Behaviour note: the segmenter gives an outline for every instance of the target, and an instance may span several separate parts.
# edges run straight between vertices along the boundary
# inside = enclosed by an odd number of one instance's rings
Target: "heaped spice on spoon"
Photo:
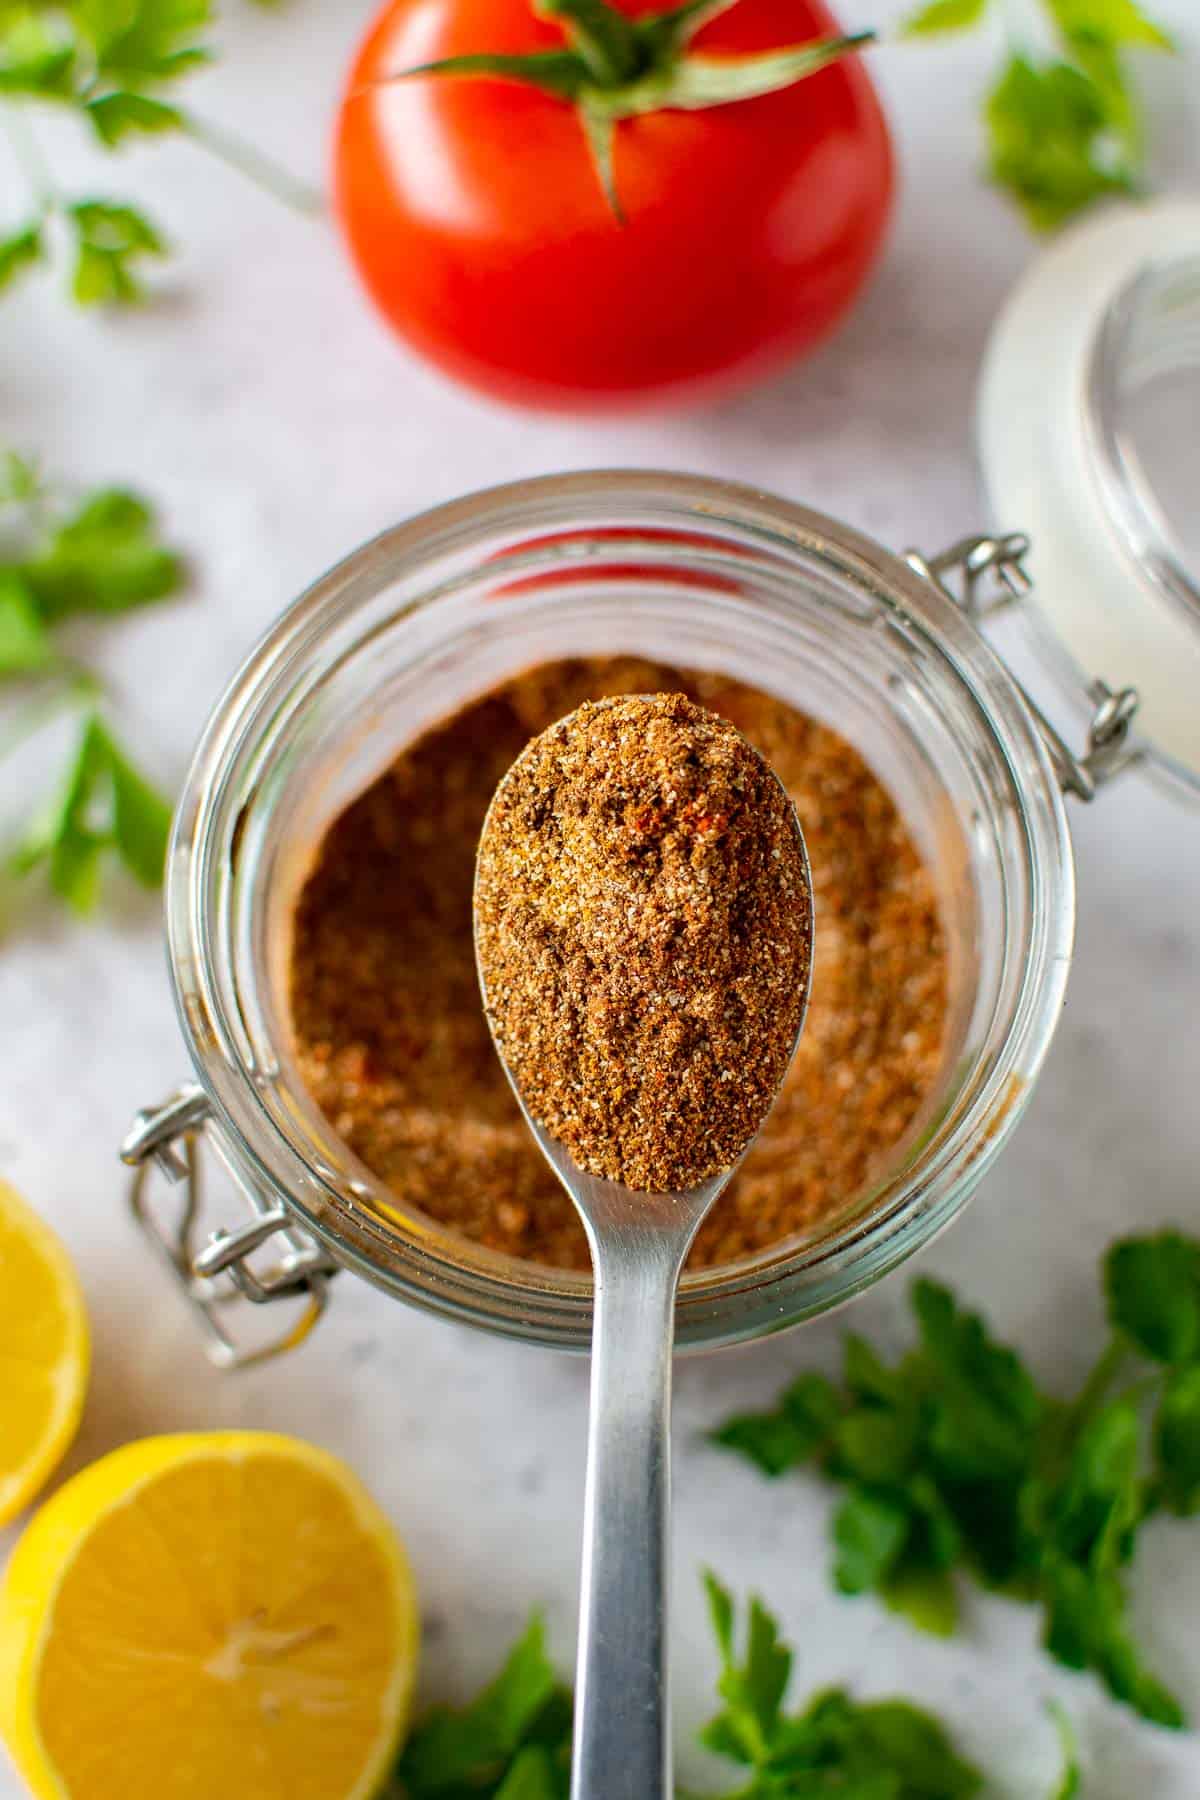
[[[586,701],[619,695],[678,691],[737,725],[783,780],[803,820],[815,897],[814,980],[804,1031],[781,1092],[745,1161],[698,1234],[691,1267],[721,1267],[762,1255],[843,1215],[892,1172],[933,1113],[954,1041],[949,954],[934,879],[886,786],[845,738],[778,697],[719,673],[621,656],[544,662],[479,693],[417,735],[327,827],[298,901],[290,960],[290,1009],[297,1071],[336,1134],[375,1177],[403,1230],[416,1217],[488,1250],[562,1269],[590,1269],[588,1244],[575,1208],[530,1137],[492,1043],[480,1001],[473,935],[472,892],[480,831],[493,791],[529,739]]]
[[[588,702],[528,745],[496,792],[480,839],[475,888],[476,945],[493,1032],[529,1110],[584,1170],[647,1193],[690,1189],[738,1160],[762,1123],[787,1070],[803,1014],[811,952],[812,906],[805,855],[790,802],[772,771],[735,727],[677,693]]]

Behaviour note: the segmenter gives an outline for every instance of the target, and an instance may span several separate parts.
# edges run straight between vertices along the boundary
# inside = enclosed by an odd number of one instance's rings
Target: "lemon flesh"
[[[0,1599],[0,1730],[34,1795],[50,1800],[368,1800],[385,1777],[406,1721],[417,1659],[418,1619],[411,1573],[391,1525],[350,1471],[334,1457],[299,1441],[267,1433],[227,1432],[153,1438],[115,1451],[65,1485],[35,1517],[16,1549]]]
[[[67,1252],[54,1232],[7,1184],[0,1182],[0,1525],[27,1505],[50,1475],[75,1436],[86,1390],[89,1364],[89,1335],[82,1293]]]

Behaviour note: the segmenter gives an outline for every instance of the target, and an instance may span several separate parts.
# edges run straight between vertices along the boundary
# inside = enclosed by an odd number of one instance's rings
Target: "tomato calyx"
[[[876,33],[869,31],[745,54],[715,54],[692,51],[691,40],[704,24],[736,4],[736,0],[687,0],[668,10],[630,19],[606,0],[533,0],[536,13],[561,23],[568,40],[567,48],[520,54],[482,52],[453,56],[404,70],[389,79],[400,80],[423,76],[508,79],[528,85],[575,107],[607,201],[618,222],[624,219],[614,177],[613,146],[616,125],[622,120],[662,110],[700,110],[766,95],[791,86],[847,54],[874,41]]]

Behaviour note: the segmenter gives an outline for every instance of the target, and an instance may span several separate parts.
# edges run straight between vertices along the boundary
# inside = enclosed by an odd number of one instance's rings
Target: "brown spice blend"
[[[479,844],[474,898],[477,954],[493,1036],[531,1114],[584,1170],[647,1194],[689,1190],[736,1163],[760,1126],[791,1060],[808,990],[812,913],[804,851],[791,803],[764,760],[731,724],[676,693],[590,701],[531,741],[502,781],[489,808]]]
[[[564,1268],[589,1269],[587,1244],[574,1207],[532,1142],[493,1047],[479,997],[472,929],[472,891],[478,838],[494,788],[530,738],[590,698],[676,690],[731,721],[767,759],[799,809],[810,859],[815,910],[812,992],[805,1028],[782,1090],[748,1156],[700,1230],[691,1266],[716,1266],[753,1254],[814,1227],[852,1202],[887,1166],[936,1088],[942,1065],[947,1002],[947,961],[932,882],[886,789],[845,739],[775,697],[720,675],[689,672],[631,657],[545,663],[495,689],[417,739],[329,828],[297,905],[290,969],[294,1050],[304,1082],[336,1132],[402,1203],[494,1250]]]

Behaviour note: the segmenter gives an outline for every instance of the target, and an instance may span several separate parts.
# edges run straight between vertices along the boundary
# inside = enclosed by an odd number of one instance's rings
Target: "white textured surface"
[[[115,322],[72,315],[35,286],[5,304],[0,366],[4,435],[75,478],[133,480],[161,500],[171,532],[196,558],[191,597],[116,629],[106,642],[135,737],[165,776],[176,778],[217,689],[264,625],[307,579],[366,535],[425,504],[504,477],[593,464],[662,464],[749,479],[842,515],[889,543],[937,546],[980,521],[968,428],[974,379],[990,316],[1031,250],[1019,223],[978,181],[973,95],[983,71],[978,49],[893,49],[875,60],[901,144],[906,182],[888,261],[871,294],[834,346],[763,391],[719,409],[665,424],[549,422],[482,407],[401,355],[366,311],[323,228],[293,220],[186,146],[164,146],[103,173],[112,190],[141,192],[183,246],[159,305]],[[53,913],[20,915],[0,955],[0,1167],[55,1221],[80,1261],[96,1330],[94,1390],[72,1468],[132,1435],[221,1422],[304,1433],[349,1457],[402,1526],[417,1561],[428,1624],[426,1686],[447,1693],[484,1677],[532,1604],[543,1603],[565,1668],[573,1636],[585,1410],[584,1365],[494,1342],[408,1312],[346,1276],[318,1338],[294,1359],[233,1382],[207,1372],[179,1310],[127,1224],[114,1148],[135,1106],[156,1099],[184,1073],[152,904],[135,903],[89,928],[64,927]],[[967,1215],[927,1258],[1029,1350],[1047,1377],[1072,1382],[1099,1341],[1095,1256],[1111,1233],[1137,1225],[1198,1221],[1200,1034],[1200,819],[1133,779],[1075,818],[1081,893],[1079,944],[1065,1020],[1026,1124]],[[848,1678],[865,1694],[902,1691],[941,1709],[1005,1796],[1044,1794],[1054,1753],[1039,1703],[1058,1692],[1079,1720],[1093,1770],[1089,1800],[1189,1800],[1200,1787],[1196,1742],[1145,1729],[1036,1653],[1031,1611],[971,1595],[964,1637],[948,1646],[918,1637],[871,1602],[838,1602],[826,1584],[828,1494],[805,1480],[771,1486],[702,1446],[701,1432],[734,1405],[764,1402],[800,1364],[833,1362],[843,1327],[833,1320],[794,1337],[679,1369],[676,1667],[680,1745],[708,1707],[713,1673],[696,1573],[707,1562],[741,1593],[755,1586],[781,1611],[800,1650],[797,1691]],[[295,0],[285,15],[235,17],[228,65],[206,78],[208,112],[274,145],[298,170],[319,173],[332,83],[367,8],[358,0]],[[1135,1584],[1137,1625],[1154,1658],[1200,1717],[1200,1568],[1195,1527],[1160,1525],[1149,1532]],[[1168,176],[1197,185],[1200,114],[1186,109],[1184,70],[1155,69]],[[857,1305],[855,1325],[899,1345],[907,1336],[902,1278]],[[1163,0],[1158,11],[1195,32],[1193,0]],[[854,0],[848,24],[875,18],[868,0]],[[19,1791],[0,1767],[0,1800]]]

